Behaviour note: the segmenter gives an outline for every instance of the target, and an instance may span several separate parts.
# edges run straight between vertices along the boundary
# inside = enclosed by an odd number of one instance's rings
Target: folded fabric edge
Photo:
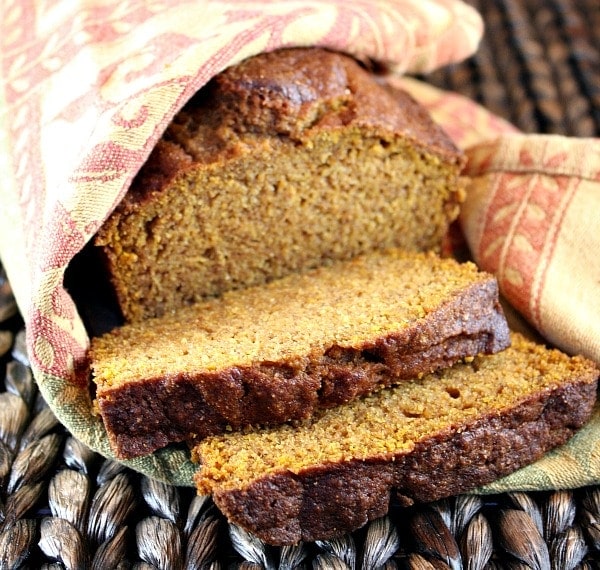
[[[499,136],[479,142],[464,148],[469,158],[465,171],[468,176],[477,176],[502,172],[512,172],[522,174],[541,174],[557,176],[573,176],[594,182],[598,182],[598,165],[600,161],[600,138],[570,137],[565,135],[512,132],[507,132]]]
[[[600,330],[596,316],[600,314],[600,303],[594,292],[600,265],[597,261],[599,219],[592,214],[600,208],[600,138],[579,139],[555,135],[506,134],[467,148],[468,163],[465,172],[471,181],[467,189],[467,198],[461,211],[460,221],[463,232],[473,257],[481,268],[496,275],[502,292],[511,304],[545,340],[570,354],[581,354],[600,364]]]

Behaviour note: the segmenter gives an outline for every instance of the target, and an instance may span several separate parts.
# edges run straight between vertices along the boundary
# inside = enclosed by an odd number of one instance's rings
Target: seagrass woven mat
[[[600,567],[600,486],[567,491],[458,497],[425,506],[406,508],[392,506],[389,516],[339,540],[280,549],[267,546],[227,523],[207,499],[196,497],[191,489],[172,487],[149,479],[86,449],[61,426],[37,392],[28,363],[21,320],[4,272],[0,268],[0,568],[341,568],[371,569],[380,568],[532,568],[579,569]],[[600,135],[600,2],[596,0],[485,0],[469,2],[481,12],[486,26],[485,37],[475,57],[421,78],[439,87],[466,95],[527,133],[549,133],[583,137]]]

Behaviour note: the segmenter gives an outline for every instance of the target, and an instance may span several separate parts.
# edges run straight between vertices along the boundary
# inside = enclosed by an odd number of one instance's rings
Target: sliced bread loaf
[[[412,253],[391,249],[332,264],[244,290],[236,290],[159,318],[128,324],[92,341],[90,356],[99,408],[117,454],[123,458],[144,454],[175,441],[194,439],[255,424],[266,425],[305,419],[321,408],[339,405],[404,379],[426,374],[469,356],[503,350],[509,343],[508,327],[499,303],[496,278],[479,271],[474,264],[444,259],[432,253]]]
[[[463,190],[460,174],[465,158],[422,106],[405,93],[389,87],[347,55],[307,47],[260,54],[224,71],[203,88],[174,119],[121,203],[99,231],[95,243],[103,255],[125,319],[131,321],[159,315],[226,290],[257,284],[337,259],[347,259],[376,248],[397,247],[413,250],[438,249],[451,221],[457,217]]]
[[[295,428],[290,426],[208,438],[194,448],[194,457],[200,466],[196,478],[199,494],[213,494],[214,502],[229,519],[267,542],[278,545],[329,538],[362,527],[368,520],[385,515],[394,492],[404,501],[430,501],[465,492],[496,479],[540,458],[544,453],[568,440],[590,417],[596,396],[598,370],[593,363],[579,357],[571,358],[515,335],[510,348],[492,356],[482,356],[420,379],[408,381],[355,402],[319,413],[319,417]]]

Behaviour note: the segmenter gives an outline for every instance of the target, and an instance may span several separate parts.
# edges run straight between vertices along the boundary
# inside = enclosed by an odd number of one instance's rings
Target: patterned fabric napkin
[[[269,1],[79,0],[44,2],[5,1],[0,17],[0,195],[0,254],[25,320],[31,365],[42,394],[63,424],[78,438],[102,455],[112,455],[101,422],[93,414],[85,360],[88,338],[77,309],[62,283],[66,268],[118,203],[171,118],[195,92],[219,71],[257,53],[282,47],[316,45],[347,52],[361,59],[375,59],[397,77],[406,73],[425,72],[473,54],[482,35],[482,21],[476,12],[458,0],[335,0]],[[478,260],[484,267],[490,262],[509,285],[513,267],[506,256],[519,248],[521,229],[514,227],[515,246],[503,245],[493,250],[485,240],[488,225],[499,233],[499,224],[490,223],[498,209],[497,189],[510,188],[516,177],[542,176],[557,164],[553,156],[532,151],[509,126],[467,100],[404,80],[463,148],[487,140],[470,151],[474,180],[473,198],[465,210],[465,229]],[[557,303],[551,299],[559,247],[549,247],[539,257],[548,268],[530,279],[531,263],[517,269],[527,286],[516,288],[523,294],[537,294],[530,318],[554,342],[574,338],[591,355],[598,356],[598,323],[580,322],[555,310],[549,318],[546,310]],[[184,451],[169,449],[127,463],[134,469],[175,484],[190,484],[194,468]],[[600,474],[598,460],[587,473],[578,462],[571,486],[584,484]],[[570,296],[593,265],[589,260],[566,272],[575,282],[566,289]],[[591,163],[589,170],[563,168],[560,179],[593,179]],[[557,485],[563,480],[541,481],[532,477],[517,481],[515,487]],[[582,141],[561,140],[565,157]],[[530,157],[511,151],[517,140],[529,150]],[[572,244],[570,262],[569,269],[578,263],[577,243]],[[563,236],[552,217],[553,228],[539,235]],[[575,201],[565,198],[555,203],[566,212]],[[528,309],[527,299],[513,300],[518,310]],[[576,223],[576,212],[571,213],[570,224]],[[533,249],[544,246],[531,239]],[[597,210],[584,209],[584,217]]]

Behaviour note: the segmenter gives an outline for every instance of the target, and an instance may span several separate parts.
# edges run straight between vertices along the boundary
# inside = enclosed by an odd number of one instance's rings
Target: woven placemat
[[[59,424],[38,393],[27,360],[22,323],[6,277],[0,266],[0,569],[9,568],[173,568],[391,568],[487,568],[524,568],[591,569],[600,567],[600,487],[540,493],[515,493],[486,497],[462,496],[420,507],[404,508],[393,505],[389,516],[338,540],[280,549],[266,546],[225,521],[208,498],[196,497],[191,489],[170,487],[150,480],[86,449]],[[486,35],[475,57],[422,78],[439,87],[463,93],[526,132],[587,136],[600,136],[600,3],[596,0],[501,0],[469,2],[481,12],[486,23]]]
[[[459,64],[449,66],[426,77],[434,85],[459,92],[482,104],[490,111],[508,120],[525,133],[545,133],[584,137],[600,135],[600,3],[596,0],[468,0],[482,15],[486,28],[483,40],[475,56]]]

